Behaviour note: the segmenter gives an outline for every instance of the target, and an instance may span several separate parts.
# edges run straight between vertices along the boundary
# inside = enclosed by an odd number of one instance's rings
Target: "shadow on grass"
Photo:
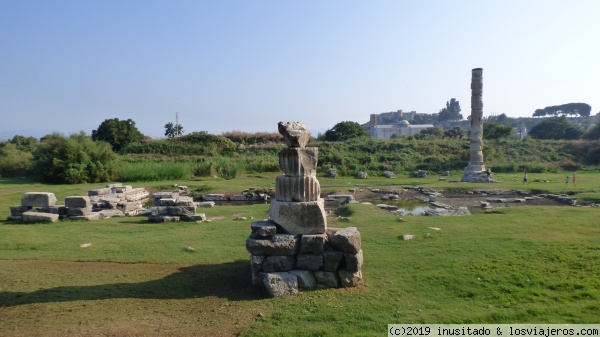
[[[27,304],[112,299],[124,298],[137,299],[187,299],[213,296],[234,301],[260,300],[268,296],[262,288],[252,286],[250,266],[248,262],[240,260],[231,263],[208,265],[198,265],[179,268],[179,271],[160,279],[137,283],[120,283],[86,286],[64,286],[40,290],[32,292],[0,292],[0,307],[9,307]]]

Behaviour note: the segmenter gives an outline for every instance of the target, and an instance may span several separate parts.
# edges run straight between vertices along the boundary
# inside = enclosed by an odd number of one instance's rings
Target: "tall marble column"
[[[492,176],[487,174],[483,159],[483,154],[482,150],[483,146],[483,113],[482,90],[483,85],[482,76],[482,68],[476,68],[472,70],[471,92],[472,90],[471,101],[470,140],[470,159],[469,164],[465,169],[462,182],[484,182],[493,181]]]

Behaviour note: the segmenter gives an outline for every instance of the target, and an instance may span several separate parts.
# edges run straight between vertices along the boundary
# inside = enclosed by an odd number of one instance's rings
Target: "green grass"
[[[267,216],[267,205],[217,207],[197,210],[221,219],[208,223],[148,224],[142,216],[91,222],[66,221],[53,224],[0,224],[0,335],[195,335],[294,336],[383,335],[388,323],[600,323],[600,233],[599,208],[530,206],[504,208],[499,211],[460,217],[405,217],[403,222],[374,206],[357,204],[348,206],[349,222],[329,221],[329,227],[356,226],[361,231],[365,261],[363,272],[365,286],[353,289],[323,290],[302,293],[294,297],[268,298],[264,290],[251,287],[248,257],[244,243],[251,221],[233,220],[239,215],[261,219]],[[17,204],[22,192],[35,190],[55,192],[59,198],[90,189],[96,185],[37,185],[3,180],[0,187],[0,217],[7,213],[8,205]],[[397,185],[420,186],[431,188],[537,188],[536,182],[523,186],[519,179],[506,173],[498,184],[468,184],[441,182],[435,177],[420,179],[400,177],[393,182]],[[176,182],[190,186],[207,186],[215,191],[240,191],[248,187],[265,187],[273,182],[274,175],[253,175],[231,180],[214,178]],[[351,178],[335,179],[320,178],[322,189],[343,191],[356,185],[382,187],[393,181],[384,178],[361,180]],[[582,173],[578,178],[578,192],[598,201],[599,175]],[[547,180],[546,190],[557,192],[564,188],[559,173],[529,177]],[[402,241],[402,234],[415,234],[416,240]],[[169,182],[155,182],[145,187],[169,186]],[[92,243],[92,247],[80,248],[86,242]],[[439,233],[426,227],[440,227]]]

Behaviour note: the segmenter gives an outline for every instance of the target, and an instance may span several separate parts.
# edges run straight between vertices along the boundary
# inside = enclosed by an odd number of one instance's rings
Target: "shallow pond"
[[[398,211],[394,211],[404,216],[409,215],[422,215],[423,212],[430,210],[442,210],[423,201],[416,199],[389,200],[373,199],[368,199],[361,202],[369,202],[375,205],[380,204],[384,204],[398,207]]]

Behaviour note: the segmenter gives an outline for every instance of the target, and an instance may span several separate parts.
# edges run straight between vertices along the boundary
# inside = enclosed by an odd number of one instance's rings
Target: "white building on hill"
[[[425,129],[435,127],[431,124],[411,125],[407,120],[401,120],[395,124],[391,124],[379,125],[376,123],[368,130],[372,134],[374,138],[384,140],[392,138],[393,135],[400,136],[406,136],[418,134]]]

